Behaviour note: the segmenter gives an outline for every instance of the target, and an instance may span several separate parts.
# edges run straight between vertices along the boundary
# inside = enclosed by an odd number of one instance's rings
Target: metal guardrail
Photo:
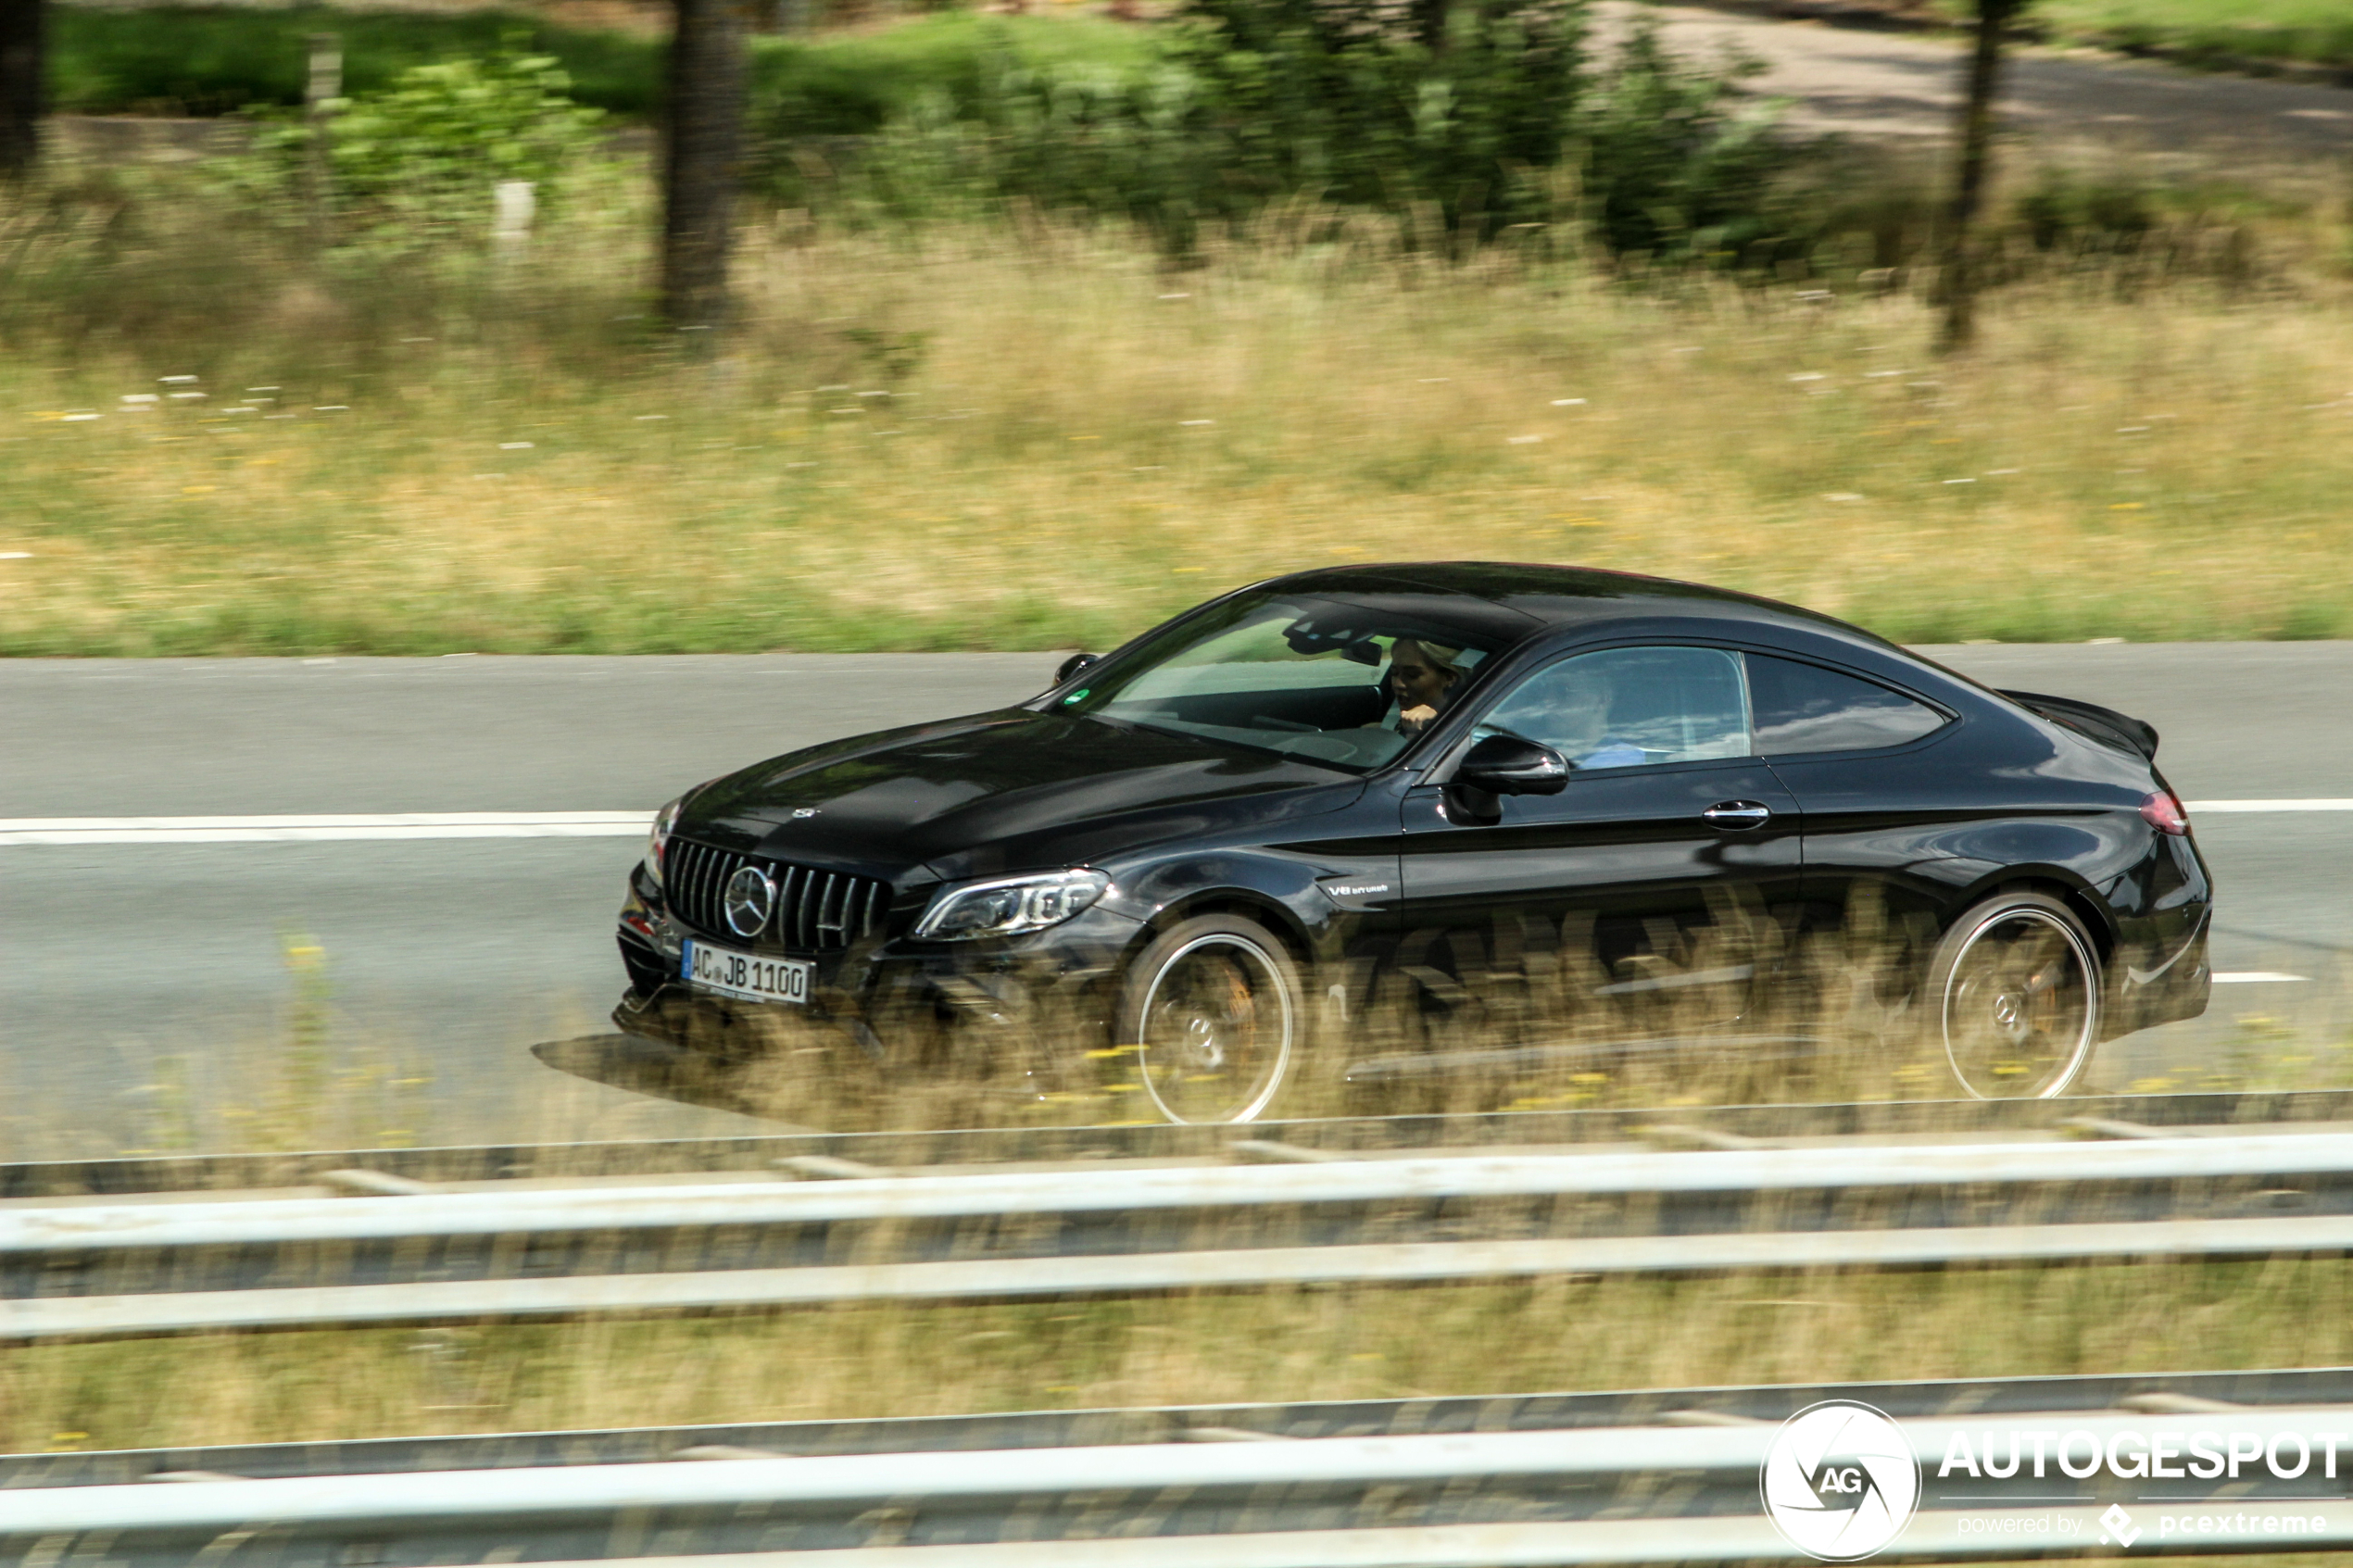
[[[1443,1281],[1565,1273],[1680,1273],[2157,1257],[2217,1257],[2353,1251],[2353,1136],[2276,1133],[2077,1143],[1823,1147],[1685,1152],[1492,1153],[1254,1165],[862,1176],[845,1180],[411,1193],[405,1196],[15,1207],[0,1210],[0,1339],[100,1338],[194,1331],[761,1308],[854,1299],[949,1300],[1107,1295],[1301,1283]]]
[[[357,1443],[296,1457],[312,1446],[0,1459],[0,1559],[159,1568],[262,1556],[291,1568],[360,1562],[393,1568],[448,1562],[658,1562],[684,1568],[1069,1564],[1148,1568],[1210,1562],[1289,1568],[1803,1560],[1763,1518],[1757,1475],[1780,1420],[1822,1398],[1855,1399],[1894,1415],[1931,1484],[1890,1557],[1943,1562],[2020,1555],[2020,1524],[2045,1548],[2062,1521],[2089,1547],[2122,1506],[2154,1535],[2167,1508],[2296,1518],[2296,1534],[2197,1538],[2198,1549],[2252,1551],[2353,1546],[2353,1503],[2335,1455],[2353,1440],[2353,1371],[2336,1370],[2172,1377],[2070,1378],[1044,1413],[946,1422],[826,1424]],[[2322,1438],[2332,1475],[2251,1471],[2151,1499],[2148,1482],[2104,1474],[1946,1481],[1936,1474],[1957,1440],[1978,1448],[2023,1426],[2083,1435],[2111,1449],[2165,1427],[2205,1428],[2262,1445],[2287,1432]],[[478,1462],[495,1444],[524,1462]],[[82,1466],[77,1474],[43,1474],[42,1463]]]
[[[1051,1214],[1134,1216],[1151,1211],[1540,1197],[1790,1192],[2071,1183],[2169,1183],[2282,1175],[2353,1177],[2353,1136],[2277,1134],[2084,1143],[1836,1147],[1662,1153],[1475,1154],[1232,1166],[1016,1172],[906,1176],[878,1173],[846,1180],[693,1185],[610,1186],[383,1195],[384,1201],[306,1198],[0,1210],[0,1258],[65,1249],[192,1248],[492,1236]]]

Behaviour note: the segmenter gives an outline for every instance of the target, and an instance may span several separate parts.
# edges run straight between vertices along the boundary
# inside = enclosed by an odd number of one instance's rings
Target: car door
[[[1805,928],[1813,932],[1844,931],[1858,940],[1886,938],[1906,950],[1932,943],[1942,911],[1958,885],[1982,873],[1989,865],[1958,862],[1944,845],[1953,824],[1975,819],[1985,809],[1972,769],[1957,767],[1946,733],[1954,716],[1863,674],[1810,660],[1753,652],[1745,655],[1757,748],[1797,799],[1805,815]],[[1901,959],[1901,951],[1848,957]]]
[[[1566,657],[1526,676],[1482,713],[1472,734],[1512,734],[1558,750],[1574,769],[1559,794],[1499,797],[1492,821],[1450,809],[1442,784],[1411,788],[1403,806],[1401,970],[1442,1000],[1642,1035],[1711,1025],[1741,1015],[1780,950],[1779,911],[1793,909],[1800,889],[1800,821],[1795,800],[1755,753],[1745,673],[1739,653],[1719,647],[1662,645],[1607,648]]]

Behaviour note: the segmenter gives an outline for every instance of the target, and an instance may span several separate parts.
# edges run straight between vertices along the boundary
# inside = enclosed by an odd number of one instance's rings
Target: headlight
[[[662,807],[654,819],[644,861],[650,873],[653,883],[658,886],[662,884],[663,859],[668,839],[678,818],[686,797],[682,797]]]
[[[1045,929],[1073,917],[1095,903],[1111,885],[1109,875],[1088,868],[969,884],[943,893],[912,933],[916,939],[958,940],[1017,935]]]

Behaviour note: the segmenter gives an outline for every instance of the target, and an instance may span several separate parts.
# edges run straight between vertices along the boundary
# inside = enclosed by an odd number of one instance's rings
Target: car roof
[[[1548,629],[1565,630],[1619,621],[1686,617],[1790,627],[1860,640],[1881,651],[1899,651],[1881,637],[1820,612],[1730,590],[1642,574],[1550,564],[1482,561],[1438,561],[1354,565],[1291,574],[1259,586],[1334,596],[1413,592],[1452,595],[1505,608]]]

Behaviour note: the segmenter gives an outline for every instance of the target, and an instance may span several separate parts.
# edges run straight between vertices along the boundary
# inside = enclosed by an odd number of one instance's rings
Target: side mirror
[[[1564,790],[1573,766],[1555,749],[1517,736],[1498,734],[1478,740],[1463,756],[1451,779],[1452,787],[1494,795],[1554,795]]]
[[[1073,655],[1064,660],[1058,669],[1053,683],[1057,686],[1065,683],[1084,670],[1099,661],[1100,656],[1088,653],[1081,652]]]

